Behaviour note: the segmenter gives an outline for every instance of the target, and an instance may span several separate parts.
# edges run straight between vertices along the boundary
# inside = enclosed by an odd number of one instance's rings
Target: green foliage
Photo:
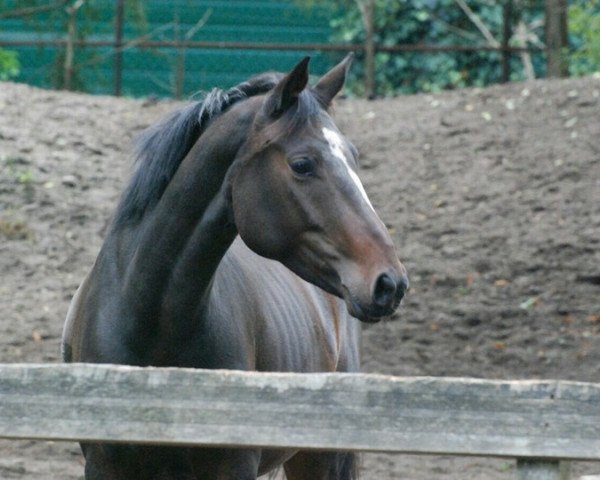
[[[583,75],[600,71],[600,5],[594,2],[588,1],[580,1],[569,7],[568,16],[570,40],[573,49],[569,61],[569,70],[572,75]]]
[[[15,158],[9,157],[2,160],[5,165],[10,178],[11,176],[16,183],[28,187],[33,185],[33,174],[32,170],[20,168],[22,161],[19,157]]]
[[[15,77],[19,75],[20,69],[20,64],[18,60],[18,57],[16,52],[0,48],[0,81],[5,81]]]
[[[482,86],[501,81],[501,55],[496,52],[450,52],[428,53],[426,52],[377,53],[376,58],[376,79],[378,95],[385,95],[423,91],[432,92],[447,89],[471,86]],[[401,44],[446,46],[457,45],[489,45],[475,24],[454,0],[375,0],[375,44],[389,46]],[[339,0],[334,2],[338,8],[332,15],[331,25],[334,31],[333,41],[361,44],[365,41],[365,31],[357,0]],[[501,42],[503,27],[503,2],[487,1],[467,1],[468,5],[497,41]],[[520,17],[528,25],[535,24],[541,31],[533,33],[542,36],[541,27],[544,8],[542,0],[524,0],[515,3],[514,26]],[[350,81],[350,88],[357,94],[362,94],[364,69],[364,54],[360,52],[352,72],[354,81]],[[523,79],[524,74],[520,58],[514,54],[510,61],[512,79]],[[543,71],[543,57],[539,55],[533,58],[535,69],[540,76]],[[308,6],[315,0],[296,0],[301,4]]]

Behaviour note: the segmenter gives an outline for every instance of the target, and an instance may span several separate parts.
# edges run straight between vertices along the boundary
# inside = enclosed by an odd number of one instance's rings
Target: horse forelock
[[[294,126],[304,123],[309,123],[326,111],[321,104],[317,97],[311,89],[305,89],[299,96],[296,108],[292,111],[292,120],[295,125]]]
[[[135,168],[133,176],[121,199],[114,221],[115,226],[120,226],[137,221],[150,209],[156,205],[182,161],[205,130],[211,120],[222,113],[234,104],[247,98],[266,93],[276,85],[283,75],[275,73],[266,73],[254,77],[228,90],[214,89],[207,93],[203,94],[203,98],[175,111],[165,119],[144,131],[137,140]]]
[[[287,136],[297,135],[307,126],[314,126],[323,114],[327,115],[327,110],[323,106],[313,91],[308,88],[301,92],[295,104],[288,109],[281,117],[267,127],[265,135],[268,139],[267,145]]]

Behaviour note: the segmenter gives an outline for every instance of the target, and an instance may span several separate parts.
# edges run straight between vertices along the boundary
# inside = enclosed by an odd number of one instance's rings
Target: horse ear
[[[298,63],[290,73],[286,75],[272,91],[265,103],[265,113],[270,117],[275,118],[279,116],[289,108],[296,103],[300,94],[305,88],[309,78],[308,65],[311,58],[307,56]]]
[[[314,90],[319,98],[326,107],[330,105],[334,97],[340,92],[344,85],[347,74],[353,60],[354,54],[351,52],[338,64],[334,67],[321,78],[314,88]]]

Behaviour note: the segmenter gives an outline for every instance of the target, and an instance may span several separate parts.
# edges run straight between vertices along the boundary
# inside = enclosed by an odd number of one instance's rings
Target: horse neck
[[[218,265],[237,234],[232,218],[228,173],[240,149],[249,134],[255,111],[255,99],[248,99],[230,109],[212,122],[184,159],[166,189],[157,205],[142,219],[136,239],[135,250],[126,270],[123,292],[126,302],[143,318],[153,318],[160,312],[160,319],[170,323],[173,319],[188,319],[193,315],[185,309],[196,310],[198,301],[205,296]]]

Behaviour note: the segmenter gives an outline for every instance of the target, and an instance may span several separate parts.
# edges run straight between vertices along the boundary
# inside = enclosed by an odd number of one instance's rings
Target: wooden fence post
[[[122,50],[123,42],[124,12],[124,0],[117,0],[115,10],[115,29],[114,52],[114,96],[120,96],[122,87],[122,74],[123,54]]]
[[[517,459],[517,480],[569,480],[570,476],[570,462],[565,462],[531,459]]]

